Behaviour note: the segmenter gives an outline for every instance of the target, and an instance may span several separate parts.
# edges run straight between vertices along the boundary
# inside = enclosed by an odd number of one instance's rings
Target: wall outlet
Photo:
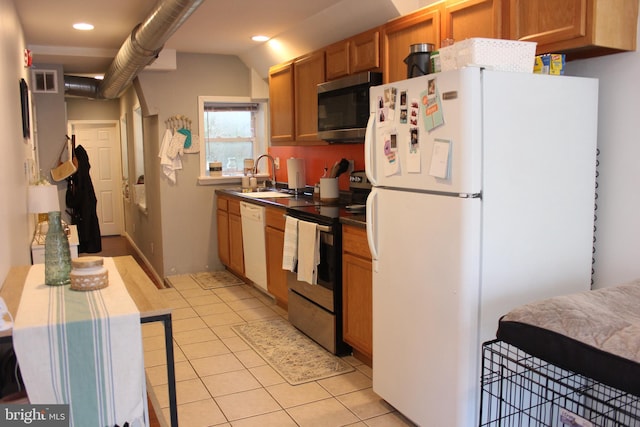
[[[349,166],[347,172],[347,173],[351,173],[353,172],[355,168],[355,164],[354,160],[348,160],[349,162]]]
[[[274,163],[276,170],[279,170],[280,168],[280,161],[279,157],[275,157],[274,159]]]

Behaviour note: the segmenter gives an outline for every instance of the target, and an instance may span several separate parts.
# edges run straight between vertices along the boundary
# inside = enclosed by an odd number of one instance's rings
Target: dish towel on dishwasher
[[[284,237],[283,256],[282,265],[282,269],[293,272],[295,271],[296,264],[298,257],[298,219],[286,215]]]
[[[140,315],[124,284],[112,259],[106,257],[103,264],[108,268],[109,286],[100,290],[88,291],[74,291],[68,286],[49,286],[44,284],[44,264],[33,265],[28,272],[13,331],[13,343],[30,404],[70,404],[70,427],[123,425],[127,421],[131,427],[144,427],[148,420]]]
[[[298,266],[297,279],[314,285],[317,284],[317,267],[320,261],[319,236],[319,231],[315,223],[299,220],[298,223]]]

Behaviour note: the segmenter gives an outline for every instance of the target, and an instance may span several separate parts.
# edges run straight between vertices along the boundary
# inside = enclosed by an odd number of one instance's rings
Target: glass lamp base
[[[49,226],[45,241],[45,284],[50,285],[70,285],[71,260],[69,244],[67,236],[63,230],[60,217],[61,212],[48,212],[49,222]]]

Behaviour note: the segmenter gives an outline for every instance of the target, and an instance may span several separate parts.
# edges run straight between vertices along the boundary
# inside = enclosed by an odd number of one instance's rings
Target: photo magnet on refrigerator
[[[423,113],[425,130],[430,131],[444,124],[441,101],[435,78],[428,80],[428,86],[426,90],[421,93],[421,106]]]

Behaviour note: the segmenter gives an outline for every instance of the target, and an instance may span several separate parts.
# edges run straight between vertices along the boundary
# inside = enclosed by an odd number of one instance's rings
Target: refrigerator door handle
[[[373,271],[377,271],[378,249],[376,245],[377,241],[376,237],[377,235],[377,221],[375,205],[377,201],[378,193],[376,188],[374,187],[367,198],[366,205],[366,227],[367,239],[372,257]]]
[[[373,140],[374,136],[373,133],[375,125],[376,113],[371,111],[367,125],[366,129],[364,145],[364,151],[365,169],[366,175],[368,179],[372,185],[377,185],[374,168],[375,168],[375,160],[373,157],[374,153],[373,148]]]

